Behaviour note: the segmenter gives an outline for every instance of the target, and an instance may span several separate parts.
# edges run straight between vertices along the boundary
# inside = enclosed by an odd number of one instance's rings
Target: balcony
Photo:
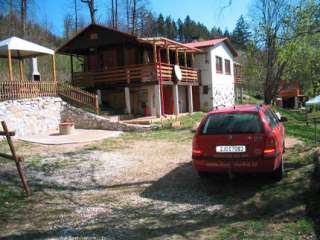
[[[132,84],[157,83],[162,80],[164,83],[171,84],[175,80],[174,71],[174,65],[167,64],[163,63],[159,64],[146,64],[130,65],[119,67],[115,67],[107,69],[103,71],[91,72],[74,72],[72,75],[73,85],[83,88],[87,88],[115,86],[123,86]],[[198,77],[199,75],[198,70],[193,68],[180,66],[182,74],[182,79],[178,84],[185,85],[199,85]]]

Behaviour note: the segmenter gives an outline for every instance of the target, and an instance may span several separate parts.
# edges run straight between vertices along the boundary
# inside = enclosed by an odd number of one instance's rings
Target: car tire
[[[201,179],[208,179],[209,175],[209,173],[204,171],[198,171],[198,175],[200,178]]]
[[[278,168],[275,170],[274,171],[272,174],[272,179],[277,182],[282,180],[284,172],[284,166],[283,159],[282,159],[280,164]]]

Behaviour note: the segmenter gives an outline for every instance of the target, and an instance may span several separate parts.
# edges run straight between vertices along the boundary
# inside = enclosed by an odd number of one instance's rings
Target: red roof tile
[[[226,44],[229,48],[234,56],[237,57],[238,55],[237,51],[235,49],[232,45],[229,39],[225,37],[226,38],[221,38],[208,40],[204,41],[198,41],[185,44],[186,46],[194,48],[202,48],[212,46],[214,46],[220,43],[225,42]]]

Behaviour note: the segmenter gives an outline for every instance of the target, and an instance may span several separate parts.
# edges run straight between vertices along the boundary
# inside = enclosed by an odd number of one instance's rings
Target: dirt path
[[[227,239],[226,234],[236,234],[235,229],[244,229],[264,236],[277,229],[275,233],[284,231],[291,226],[290,236],[295,236],[299,233],[303,238],[314,239],[312,233],[299,219],[303,219],[306,214],[302,196],[306,193],[308,184],[303,176],[298,175],[298,171],[307,172],[310,164],[296,161],[294,149],[287,153],[290,163],[289,176],[279,184],[274,184],[264,178],[256,178],[252,182],[252,176],[242,176],[233,181],[226,179],[211,179],[206,182],[200,181],[190,162],[191,142],[170,142],[166,140],[132,141],[114,149],[104,150],[77,145],[67,148],[45,148],[34,145],[26,147],[28,172],[34,193],[33,198],[27,201],[22,199],[18,202],[7,202],[5,208],[0,208],[0,239],[37,239],[72,238],[76,237],[106,239],[207,239],[215,235],[217,239]],[[1,181],[13,182],[15,178],[14,166],[8,163],[0,168]],[[258,220],[257,216],[263,216],[263,220]],[[298,223],[304,226],[294,228]],[[250,239],[250,235],[245,235],[246,239]]]

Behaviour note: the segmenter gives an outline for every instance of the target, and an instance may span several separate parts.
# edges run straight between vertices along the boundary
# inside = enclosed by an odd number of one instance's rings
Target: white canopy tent
[[[306,102],[306,106],[316,105],[320,105],[320,95],[318,96],[317,96],[311,99]]]
[[[0,58],[8,58],[8,64],[9,80],[12,81],[13,79],[12,63],[12,59],[19,59],[20,75],[22,81],[24,80],[23,73],[23,59],[27,58],[31,58],[43,55],[52,55],[52,72],[53,70],[52,76],[54,81],[56,81],[56,73],[55,58],[55,54],[54,50],[50,49],[34,43],[21,39],[17,37],[11,37],[0,42]]]

